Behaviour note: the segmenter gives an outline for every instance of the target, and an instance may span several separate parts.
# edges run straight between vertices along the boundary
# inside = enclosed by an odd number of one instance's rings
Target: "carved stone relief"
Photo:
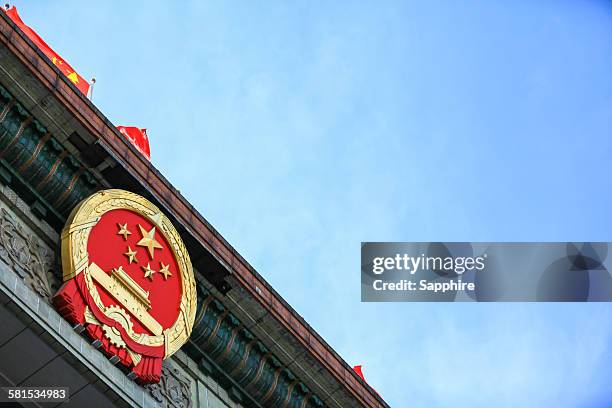
[[[162,376],[159,383],[147,386],[152,397],[166,407],[189,408],[193,406],[191,388],[192,380],[186,376],[178,369],[170,366],[165,362],[162,368]]]
[[[4,208],[0,208],[0,259],[12,268],[31,288],[48,301],[56,291],[60,283],[55,274],[55,257],[53,252],[43,244],[41,240],[32,234],[11,214]]]

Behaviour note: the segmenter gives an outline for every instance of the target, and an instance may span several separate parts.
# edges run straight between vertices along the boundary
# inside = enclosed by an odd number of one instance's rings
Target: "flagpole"
[[[90,82],[90,86],[87,97],[91,101],[93,101],[93,94],[94,84],[96,83],[96,79],[97,78],[93,77]]]

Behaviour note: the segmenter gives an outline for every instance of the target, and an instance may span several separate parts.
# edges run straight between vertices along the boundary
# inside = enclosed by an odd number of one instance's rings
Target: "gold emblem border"
[[[110,189],[97,192],[85,199],[73,209],[61,234],[61,252],[63,275],[64,281],[74,278],[78,273],[83,273],[87,287],[94,301],[103,313],[105,308],[93,283],[89,269],[89,258],[87,247],[90,232],[105,213],[115,209],[124,209],[132,211],[149,220],[166,239],[177,261],[182,284],[182,296],[179,309],[179,316],[172,326],[164,330],[162,335],[155,336],[144,334],[137,334],[130,330],[128,332],[134,341],[140,344],[148,346],[156,346],[165,345],[165,352],[164,359],[172,355],[188,340],[194,323],[197,304],[197,296],[193,270],[189,255],[180,236],[168,218],[153,204],[146,199],[134,193],[118,189]]]

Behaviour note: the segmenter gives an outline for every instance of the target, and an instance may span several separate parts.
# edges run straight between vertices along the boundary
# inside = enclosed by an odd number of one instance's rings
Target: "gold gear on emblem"
[[[129,333],[133,333],[133,324],[128,313],[120,307],[115,305],[112,305],[105,308],[105,314],[110,318],[116,321]],[[109,339],[110,343],[118,347],[125,347],[126,345],[122,338],[120,332],[116,328],[103,324],[102,326],[105,336]]]

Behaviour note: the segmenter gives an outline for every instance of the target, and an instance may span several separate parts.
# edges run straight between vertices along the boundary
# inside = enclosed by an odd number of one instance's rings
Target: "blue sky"
[[[154,164],[255,267],[351,364],[363,364],[366,377],[393,407],[599,407],[612,405],[612,306],[604,304],[360,304],[360,241],[611,241],[612,46],[612,6],[606,1],[582,1],[262,2],[109,2],[84,6],[84,2],[16,2],[24,19],[85,77],[97,76],[93,102],[116,124],[148,127]]]

